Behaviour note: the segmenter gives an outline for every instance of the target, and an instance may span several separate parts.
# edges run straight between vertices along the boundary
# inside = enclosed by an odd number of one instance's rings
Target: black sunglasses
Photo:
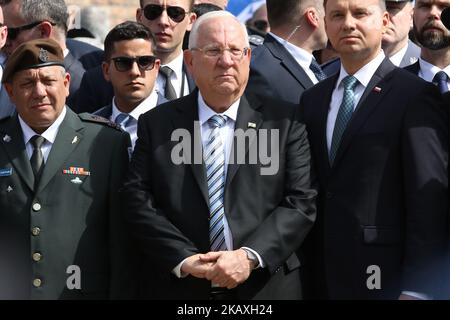
[[[133,58],[129,57],[118,57],[112,58],[110,59],[114,61],[115,67],[116,69],[121,72],[125,72],[131,70],[135,61],[136,61],[140,69],[148,71],[153,69],[157,58],[154,56],[147,55],[145,56],[141,56]]]
[[[150,4],[146,6],[145,6],[143,10],[144,10],[144,16],[149,20],[154,20],[158,18],[162,14],[165,9],[170,19],[177,23],[179,23],[184,20],[185,17],[187,13],[182,7],[174,6],[169,6],[165,7],[160,5]]]
[[[44,22],[45,21],[38,21],[25,25],[17,27],[8,27],[8,32],[7,39],[10,40],[15,40],[20,33],[21,32],[25,30],[29,30],[35,27]],[[55,26],[55,24],[51,22],[50,22],[52,26]]]

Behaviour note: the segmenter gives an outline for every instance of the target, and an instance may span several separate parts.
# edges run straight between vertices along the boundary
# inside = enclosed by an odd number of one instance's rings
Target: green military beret
[[[62,49],[56,41],[51,39],[36,39],[24,43],[15,49],[6,62],[6,65],[4,69],[2,80],[3,83],[9,81],[15,73],[22,70],[38,68],[49,66],[58,65],[64,67],[64,57]]]

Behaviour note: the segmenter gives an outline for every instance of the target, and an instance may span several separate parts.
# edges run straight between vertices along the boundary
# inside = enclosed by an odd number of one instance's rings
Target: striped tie
[[[210,245],[211,251],[219,251],[226,250],[223,219],[224,213],[224,208],[223,201],[225,181],[224,161],[225,159],[224,150],[220,135],[220,128],[226,124],[226,117],[218,115],[213,115],[208,121],[211,128],[210,135],[204,151],[204,159],[206,167],[208,191],[209,197],[210,223],[209,231],[210,239]]]

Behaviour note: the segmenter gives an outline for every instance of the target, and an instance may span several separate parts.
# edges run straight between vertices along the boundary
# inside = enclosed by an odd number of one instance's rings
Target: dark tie
[[[434,77],[432,82],[436,84],[438,87],[441,93],[446,93],[448,90],[448,84],[447,84],[449,79],[448,75],[443,71],[438,71]]]
[[[326,74],[325,74],[320,66],[314,58],[313,58],[311,63],[310,66],[310,70],[312,70],[316,77],[318,81],[321,81],[327,78]]]
[[[165,84],[165,98],[170,101],[176,99],[177,97],[175,90],[170,80],[173,70],[166,66],[162,66],[164,67],[161,67],[159,72],[163,75],[166,81]]]
[[[224,224],[223,220],[224,214],[224,206],[223,201],[225,181],[225,159],[223,143],[222,143],[220,135],[220,128],[226,124],[226,117],[218,115],[214,115],[207,121],[211,129],[207,144],[204,149],[204,159],[206,167],[209,201],[210,219],[209,223],[210,245],[211,251],[221,251],[226,250],[224,231]]]
[[[121,113],[116,117],[115,122],[115,123],[121,127],[125,132],[126,130],[126,129],[130,122],[131,118],[129,114],[125,113]]]
[[[44,160],[41,148],[45,140],[45,138],[39,135],[34,135],[30,140],[30,142],[33,148],[33,152],[30,161],[31,165],[35,178],[35,184],[36,186],[38,182],[44,166]]]
[[[334,161],[343,134],[352,116],[355,101],[354,100],[354,90],[358,82],[356,78],[352,76],[346,76],[342,81],[344,88],[344,92],[342,102],[339,109],[334,127],[331,146],[329,154],[330,164],[332,165]]]

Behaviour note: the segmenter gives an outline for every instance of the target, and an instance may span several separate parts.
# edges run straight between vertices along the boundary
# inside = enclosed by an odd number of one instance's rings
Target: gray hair
[[[33,22],[46,20],[55,24],[65,32],[66,34],[67,30],[68,11],[64,0],[21,0],[21,13],[23,18],[28,22]]]
[[[189,49],[192,49],[196,47],[199,34],[198,30],[202,24],[203,24],[208,20],[223,17],[230,17],[234,19],[241,27],[244,36],[244,40],[246,44],[246,46],[250,46],[249,41],[247,30],[245,25],[241,22],[233,15],[229,12],[225,11],[212,11],[214,12],[209,12],[203,15],[194,22],[192,29],[189,36]]]

